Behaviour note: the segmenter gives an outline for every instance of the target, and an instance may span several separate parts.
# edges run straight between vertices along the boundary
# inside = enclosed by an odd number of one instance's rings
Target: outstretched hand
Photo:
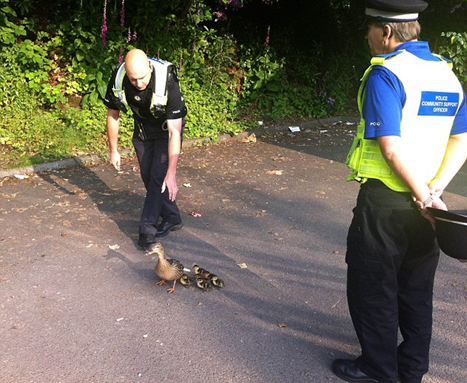
[[[171,201],[175,201],[177,195],[178,189],[176,178],[175,176],[170,176],[168,173],[164,181],[161,189],[161,193],[164,193],[167,188],[169,194],[169,198]]]
[[[121,165],[121,158],[119,153],[117,152],[112,152],[110,155],[110,162],[114,167],[117,171],[120,171]]]

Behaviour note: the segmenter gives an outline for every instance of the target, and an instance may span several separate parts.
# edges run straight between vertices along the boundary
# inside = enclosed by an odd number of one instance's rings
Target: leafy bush
[[[454,72],[458,75],[459,80],[464,84],[467,84],[467,32],[443,32],[441,35],[443,39],[439,48],[438,49],[439,53],[445,56],[453,61]]]
[[[26,32],[25,28],[21,25],[17,25],[11,20],[17,17],[16,12],[8,5],[9,1],[7,0],[0,0],[0,6],[2,7],[0,11],[0,43],[3,45],[12,45],[15,43],[18,36],[25,36]]]
[[[91,153],[105,154],[107,150],[105,131],[106,110],[102,103],[110,74],[127,50],[136,47],[176,64],[188,109],[186,138],[210,137],[214,139],[221,133],[236,134],[250,127],[257,118],[278,122],[285,119],[319,117],[341,110],[345,104],[349,87],[340,64],[328,65],[326,70],[318,71],[319,63],[324,60],[324,54],[317,49],[313,60],[292,56],[288,60],[278,55],[272,47],[266,47],[254,40],[248,46],[239,44],[232,34],[220,27],[212,28],[216,13],[204,0],[164,2],[160,7],[129,9],[126,21],[122,2],[106,0],[104,10],[106,23],[100,31],[98,27],[102,20],[102,2],[87,4],[93,9],[86,9],[83,0],[76,8],[70,8],[67,1],[52,0],[49,9],[57,10],[57,17],[34,5],[35,1],[25,0],[10,7],[11,0],[0,0],[0,143],[14,159],[15,165],[22,165]],[[121,114],[120,146],[130,148],[133,125],[131,115]],[[45,14],[33,15],[34,10]],[[231,3],[224,0],[225,7]]]
[[[35,100],[32,96],[24,95],[20,99],[16,100],[7,107],[0,109],[0,140],[11,149],[15,153],[16,161],[21,165],[26,165],[73,156],[79,148],[84,146],[84,137],[81,136],[78,131],[68,129],[68,126],[58,119],[52,114],[37,108],[35,105]]]
[[[195,90],[188,86],[184,86],[183,90],[188,110],[187,121],[185,133],[185,138],[194,138],[207,137],[216,138],[219,134],[226,133],[235,134],[240,132],[245,126],[228,116],[232,114],[229,110],[229,105],[225,98],[220,97],[219,93],[213,93],[208,89],[198,88]]]

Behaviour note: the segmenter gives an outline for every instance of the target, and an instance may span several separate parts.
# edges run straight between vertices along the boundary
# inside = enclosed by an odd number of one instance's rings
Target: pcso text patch
[[[440,92],[436,92],[424,91],[422,94],[418,115],[423,116],[453,116],[456,114],[459,104],[459,94],[455,93]]]

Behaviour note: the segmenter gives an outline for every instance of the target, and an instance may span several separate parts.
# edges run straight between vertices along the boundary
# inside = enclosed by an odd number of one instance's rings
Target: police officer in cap
[[[431,53],[427,42],[417,41],[421,30],[417,15],[426,9],[427,3],[420,0],[367,0],[366,4],[367,28],[366,38],[373,57],[370,66],[364,74],[358,96],[361,121],[347,159],[351,174],[347,180],[357,180],[361,185],[347,239],[347,295],[350,314],[361,348],[361,354],[356,360],[338,359],[333,362],[332,369],[337,376],[348,382],[383,383],[420,383],[428,370],[429,350],[432,331],[432,298],[435,272],[440,252],[435,237],[434,220],[426,207],[432,207],[447,210],[441,198],[444,190],[466,160],[467,152],[467,116],[465,94],[447,59]],[[402,335],[402,340],[398,345],[398,330]]]
[[[166,236],[171,231],[180,229],[183,225],[179,210],[175,202],[178,189],[176,178],[176,171],[181,148],[184,121],[187,111],[175,70],[172,64],[161,60],[150,60],[144,52],[138,49],[132,49],[127,53],[124,63],[119,65],[113,73],[109,82],[104,102],[108,109],[107,124],[107,131],[110,153],[110,163],[120,171],[120,155],[118,151],[118,134],[120,122],[120,112],[131,108],[135,124],[133,139],[133,143],[139,162],[141,176],[147,191],[140,220],[138,245],[146,250],[152,250],[156,243],[158,237]]]

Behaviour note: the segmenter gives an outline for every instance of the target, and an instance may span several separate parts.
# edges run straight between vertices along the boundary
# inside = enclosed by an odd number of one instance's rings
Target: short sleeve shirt
[[[399,79],[390,71],[386,68],[382,66],[375,66],[370,73],[365,88],[365,98],[362,113],[366,121],[379,121],[378,126],[366,124],[365,129],[365,138],[370,139],[385,136],[401,136],[400,124],[402,117],[402,110],[406,101],[406,94],[403,86]],[[396,50],[404,49],[425,60],[439,61],[439,58],[432,55],[426,42],[420,41],[404,43],[398,46]],[[451,135],[461,134],[467,132],[467,109],[464,92],[464,102],[460,107],[453,124],[451,131]]]
[[[151,79],[147,87],[143,90],[139,90],[133,86],[126,75],[123,80],[123,88],[125,92],[126,99],[133,113],[135,125],[141,124],[144,128],[145,133],[147,138],[151,139],[156,138],[167,137],[166,124],[166,120],[183,118],[187,115],[187,110],[180,86],[178,78],[174,72],[169,74],[168,85],[168,96],[166,108],[164,113],[157,117],[152,114],[150,110],[153,92],[154,76],[154,70],[152,70]],[[117,68],[112,75],[108,85],[104,102],[107,108],[115,110],[119,109],[116,104],[112,88],[114,86]],[[135,136],[137,133],[137,126],[135,126]]]

